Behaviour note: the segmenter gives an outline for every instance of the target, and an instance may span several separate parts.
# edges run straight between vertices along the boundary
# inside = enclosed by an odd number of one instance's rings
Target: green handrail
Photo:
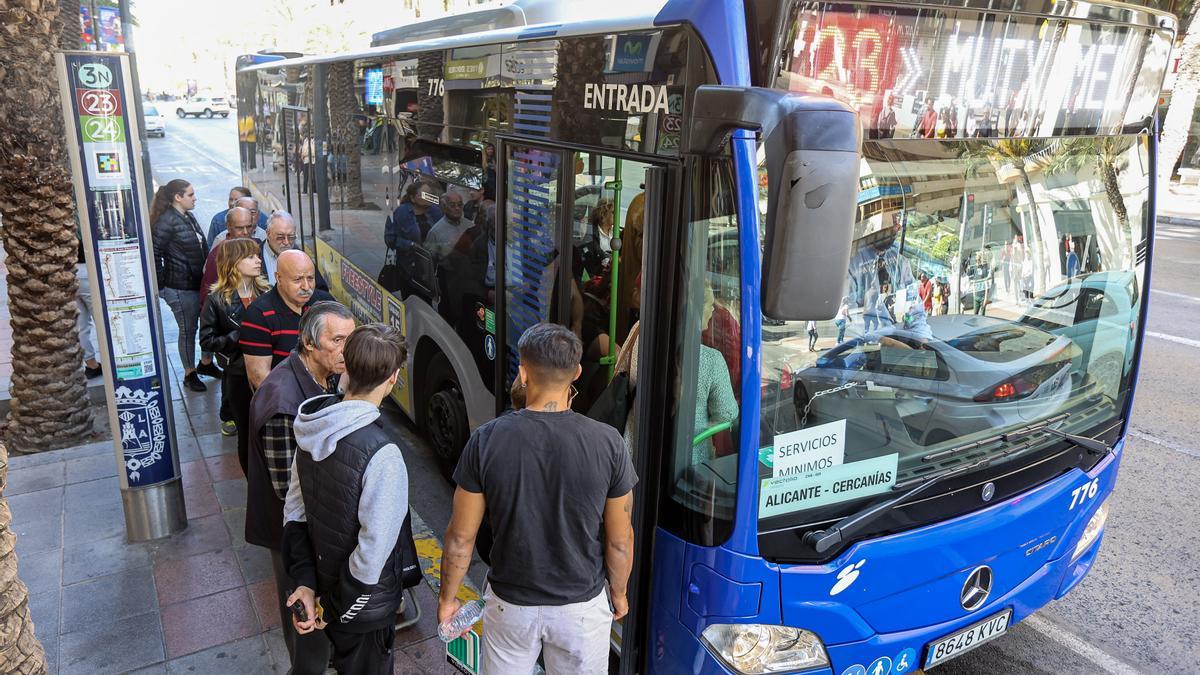
[[[607,365],[609,381],[614,377],[616,356],[614,347],[616,343],[619,296],[618,288],[620,252],[619,246],[612,247],[610,275],[609,345],[609,354],[601,359],[601,363]],[[622,162],[621,158],[615,158],[615,169],[614,180],[605,184],[603,188],[612,192],[613,210],[613,223],[612,238],[620,241],[621,233],[620,199],[622,187]],[[601,174],[603,169],[601,163]]]
[[[729,430],[732,426],[732,421],[728,421],[716,425],[707,429],[696,436],[693,441],[693,447],[694,447],[707,440],[713,436],[723,431]]]

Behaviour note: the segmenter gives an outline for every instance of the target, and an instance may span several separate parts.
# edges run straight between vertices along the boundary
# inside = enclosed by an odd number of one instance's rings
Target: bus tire
[[[422,422],[440,468],[447,478],[451,478],[469,434],[468,416],[465,403],[457,377],[447,357],[439,351],[431,360],[425,373],[425,413]]]

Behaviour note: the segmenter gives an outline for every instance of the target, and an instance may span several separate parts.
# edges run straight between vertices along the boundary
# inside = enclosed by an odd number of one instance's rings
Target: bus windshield
[[[922,461],[931,454],[1069,412],[1061,430],[1082,434],[1118,417],[1130,389],[1143,277],[1150,174],[1145,135],[1051,139],[881,140],[865,144],[854,249],[847,280],[848,291],[833,321],[779,322],[764,317],[760,470],[762,485],[759,516],[770,529],[845,515],[855,504],[926,472],[1009,450],[1006,444],[994,444],[938,462]]]

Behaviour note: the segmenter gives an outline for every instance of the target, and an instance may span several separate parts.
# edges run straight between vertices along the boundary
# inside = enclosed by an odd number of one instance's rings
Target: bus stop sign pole
[[[128,540],[141,541],[163,537],[185,529],[187,523],[170,394],[169,369],[162,337],[156,278],[145,195],[146,181],[135,112],[138,93],[133,90],[129,56],[123,53],[62,52],[55,55],[81,235],[87,262],[96,327]]]

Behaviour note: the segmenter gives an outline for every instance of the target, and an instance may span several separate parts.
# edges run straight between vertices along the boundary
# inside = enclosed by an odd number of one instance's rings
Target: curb
[[[1158,216],[1157,220],[1159,224],[1163,224],[1179,226],[1196,227],[1200,227],[1200,219],[1196,219],[1173,216]]]

